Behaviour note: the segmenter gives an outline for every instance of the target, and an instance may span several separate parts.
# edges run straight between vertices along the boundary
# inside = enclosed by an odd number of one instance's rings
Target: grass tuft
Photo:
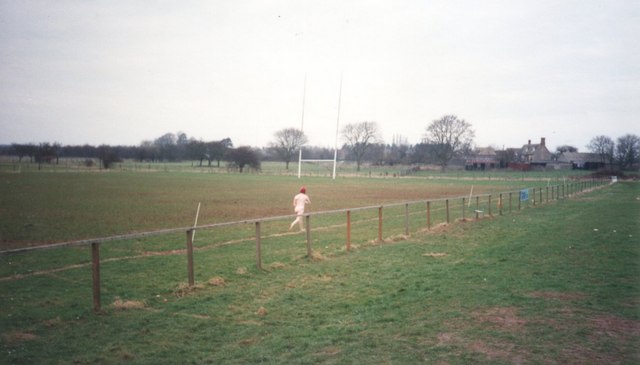
[[[146,307],[145,303],[143,301],[125,300],[121,299],[120,297],[116,297],[114,301],[110,306],[116,310],[119,310],[143,309]]]
[[[214,277],[208,280],[208,284],[212,286],[225,286],[226,283],[224,278],[220,277]]]

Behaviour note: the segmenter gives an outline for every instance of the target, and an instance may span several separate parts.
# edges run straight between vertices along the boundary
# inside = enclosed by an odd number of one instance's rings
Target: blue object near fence
[[[529,198],[529,193],[528,189],[525,189],[520,191],[520,201],[527,201]]]

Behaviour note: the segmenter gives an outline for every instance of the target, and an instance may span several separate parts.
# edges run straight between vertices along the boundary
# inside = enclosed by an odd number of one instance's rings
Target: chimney
[[[545,146],[545,139],[547,138],[543,137],[542,136],[540,144],[541,146]]]
[[[528,144],[531,145],[531,140],[528,140]]]

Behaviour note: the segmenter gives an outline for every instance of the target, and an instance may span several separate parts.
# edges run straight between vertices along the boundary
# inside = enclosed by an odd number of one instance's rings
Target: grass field
[[[91,272],[89,251],[85,246],[0,256],[0,363],[33,364],[131,363],[135,364],[212,363],[442,363],[639,363],[640,338],[640,192],[638,183],[620,183],[607,188],[485,219],[435,227],[430,232],[414,226],[410,237],[401,237],[403,216],[389,211],[385,237],[400,237],[381,244],[366,238],[357,241],[352,252],[344,252],[344,228],[314,230],[314,259],[307,259],[303,234],[283,232],[280,221],[266,226],[264,272],[255,269],[253,243],[239,238],[252,235],[252,226],[231,231],[197,232],[196,288],[186,287],[185,255],[175,250],[184,246],[183,234],[105,244],[102,255],[103,313],[95,316],[91,309]],[[4,247],[98,236],[192,224],[198,200],[203,202],[200,224],[290,213],[289,201],[301,182],[308,186],[315,211],[448,196],[465,196],[474,185],[474,191],[488,193],[542,185],[546,182],[425,179],[294,179],[276,176],[176,173],[116,173],[4,174],[1,219]],[[376,237],[375,215],[364,211],[353,228],[355,237]],[[320,216],[312,227],[332,226],[334,218]],[[10,231],[10,226],[22,224],[21,230]]]
[[[334,181],[325,177],[305,177],[299,180],[290,176],[274,175],[180,172],[157,171],[146,173],[130,171],[76,172],[63,171],[53,172],[23,171],[19,173],[5,173],[0,176],[3,192],[0,196],[0,250],[30,245],[169,228],[189,226],[193,223],[198,204],[202,206],[199,222],[204,224],[292,214],[291,199],[302,184],[306,185],[312,200],[311,211],[320,211],[351,208],[395,202],[463,196],[468,195],[473,185],[474,194],[490,193],[551,184],[550,180],[490,179],[476,174],[467,174],[463,180],[443,175],[434,178],[339,178]]]

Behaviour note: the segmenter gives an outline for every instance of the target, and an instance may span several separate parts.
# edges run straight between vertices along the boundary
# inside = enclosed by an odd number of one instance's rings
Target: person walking
[[[309,198],[306,194],[306,188],[303,186],[298,194],[294,196],[293,201],[294,210],[297,216],[295,220],[290,224],[289,231],[294,227],[297,222],[300,227],[300,231],[304,231],[303,221],[303,217],[306,204],[310,204],[311,202]]]

